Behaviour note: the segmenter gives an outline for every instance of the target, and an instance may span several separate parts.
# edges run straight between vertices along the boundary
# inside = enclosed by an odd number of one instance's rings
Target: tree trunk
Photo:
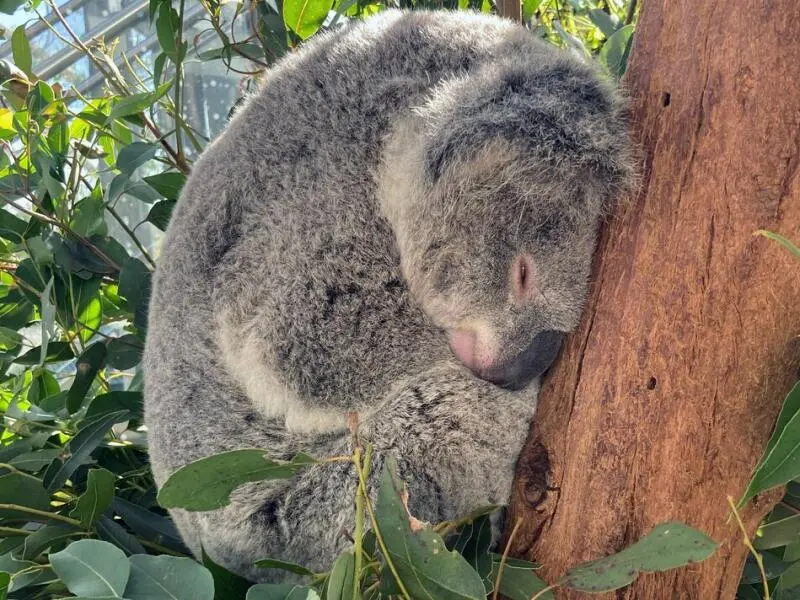
[[[643,188],[603,231],[596,262],[593,289],[583,323],[569,341],[543,389],[532,433],[518,466],[518,481],[508,523],[525,519],[511,546],[516,554],[543,563],[542,576],[552,583],[570,566],[621,550],[664,520],[679,520],[701,529],[722,545],[716,555],[702,564],[661,574],[645,575],[627,589],[601,597],[650,600],[734,598],[746,552],[726,501],[728,494],[738,500],[767,441],[785,393],[797,377],[800,360],[800,266],[782,247],[752,232],[764,228],[800,240],[800,3],[796,0],[743,0],[735,4],[673,0],[644,2],[627,78],[635,131],[647,157]],[[742,512],[750,534],[779,496],[759,497]],[[559,590],[558,598],[584,598],[584,594]]]

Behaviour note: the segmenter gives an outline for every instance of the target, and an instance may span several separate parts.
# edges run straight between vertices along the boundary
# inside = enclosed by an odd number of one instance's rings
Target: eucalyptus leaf
[[[71,415],[81,408],[85,397],[96,377],[105,364],[106,356],[108,352],[107,345],[103,342],[98,342],[85,349],[78,359],[76,365],[76,374],[68,393],[66,406]]]
[[[20,557],[25,560],[33,560],[43,552],[55,544],[63,541],[81,533],[80,529],[71,525],[61,524],[54,524],[41,527],[30,535],[25,538],[21,548]]]
[[[154,105],[158,100],[166,94],[173,85],[172,80],[160,85],[152,92],[147,92],[135,94],[121,98],[114,103],[108,118],[109,122],[114,119],[140,113]]]
[[[159,504],[165,508],[181,508],[191,511],[205,511],[217,509],[229,504],[231,492],[245,483],[265,480],[288,479],[300,470],[317,462],[314,458],[302,453],[298,454],[290,461],[276,461],[266,458],[264,450],[254,449],[243,449],[222,453],[195,461],[177,470],[162,486],[158,495]]]
[[[564,578],[565,584],[574,589],[594,593],[614,590],[632,583],[641,572],[652,572],[665,571],[689,564],[702,561],[711,556],[717,549],[717,544],[702,532],[678,522],[667,522],[659,525],[632,545],[616,554],[569,569]]]
[[[283,15],[285,23],[289,29],[293,31],[302,39],[306,39],[316,33],[323,23],[333,5],[332,0],[284,0],[283,5]]]
[[[246,596],[246,600],[321,600],[316,591],[308,587],[289,584],[258,584],[251,587],[248,591]]]
[[[122,148],[117,157],[116,166],[124,174],[131,175],[136,169],[149,161],[154,157],[158,147],[156,143],[134,142]]]
[[[384,561],[391,560],[402,582],[412,597],[433,598],[440,600],[462,600],[467,599],[484,600],[486,594],[483,582],[479,574],[471,568],[468,562],[455,551],[449,551],[441,537],[427,527],[417,532],[412,532],[407,510],[400,496],[404,486],[395,475],[396,468],[393,459],[388,459],[385,464],[375,511],[377,521],[389,556],[383,556]],[[393,578],[390,569],[383,567],[382,578]]]
[[[141,361],[143,349],[142,342],[134,335],[127,334],[118,338],[112,339],[108,345],[108,364],[113,367],[120,370],[126,370],[134,367]]]
[[[240,600],[246,596],[247,592],[251,585],[249,581],[223,568],[208,557],[204,550],[202,550],[202,562],[211,574],[214,582],[214,600]]]
[[[103,440],[106,433],[113,425],[126,417],[126,412],[122,411],[103,415],[94,420],[85,423],[69,443],[64,458],[56,458],[44,474],[44,482],[48,491],[54,492],[65,484],[67,480],[78,467],[89,459],[91,454]]]
[[[130,563],[123,552],[110,543],[97,540],[80,540],[72,543],[60,552],[49,555],[50,564],[72,594],[79,596],[122,598],[130,573]]]
[[[115,493],[114,487],[116,480],[115,475],[108,470],[100,468],[89,470],[86,490],[78,499],[75,507],[70,514],[73,518],[78,518],[83,526],[88,529],[98,521],[102,515],[112,504]]]
[[[136,538],[127,531],[117,522],[106,514],[100,517],[95,526],[97,534],[100,539],[111,543],[122,550],[125,554],[130,555],[146,554],[145,548]]]
[[[11,38],[11,46],[15,65],[27,75],[32,75],[32,57],[30,45],[26,34],[24,25],[20,25],[14,29]]]
[[[43,511],[50,511],[50,496],[43,486],[40,480],[32,476],[20,473],[11,472],[0,476],[0,504],[10,504]],[[11,509],[0,509],[0,519],[25,519],[29,516],[27,512]]]
[[[127,600],[214,600],[214,581],[208,569],[189,558],[177,557],[164,555],[154,556],[139,554],[130,557],[130,575],[124,595]]]
[[[290,562],[274,559],[265,558],[256,561],[255,566],[260,568],[269,569],[277,569],[286,571],[301,575],[307,575],[309,576],[314,574],[314,572],[303,566]]]
[[[157,174],[152,176],[144,177],[145,181],[166,199],[173,200],[177,199],[186,180],[186,176],[179,172],[170,171]]]
[[[534,572],[538,565],[519,559],[507,557],[505,563],[500,555],[492,554],[492,570],[488,578],[490,585],[489,589],[493,590],[497,585],[497,581],[499,576],[499,593],[510,600],[528,600],[538,594],[538,600],[553,600],[554,596],[552,591],[542,592],[548,587],[546,582],[539,578]],[[500,566],[503,561],[502,573],[500,575]]]
[[[325,588],[325,596],[326,600],[353,600],[353,591],[355,567],[355,557],[352,551],[345,551],[337,557],[330,571]]]
[[[136,391],[114,391],[96,396],[89,405],[86,412],[86,419],[93,419],[99,416],[120,411],[127,411],[126,421],[128,417],[139,419],[143,418],[143,396],[142,392]]]
[[[773,434],[768,443],[763,457],[756,469],[746,491],[739,503],[739,508],[759,493],[776,486],[784,484],[800,476],[800,454],[797,450],[800,446],[800,382],[798,382],[789,393],[785,399]]]
[[[603,46],[599,54],[599,59],[607,68],[612,75],[618,78],[622,77],[626,69],[628,57],[630,53],[632,42],[634,29],[633,25],[625,25],[617,30],[613,35],[611,35]]]

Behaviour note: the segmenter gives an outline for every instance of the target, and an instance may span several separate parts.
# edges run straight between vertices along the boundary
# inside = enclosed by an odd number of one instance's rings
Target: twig
[[[501,560],[498,566],[498,572],[493,593],[492,600],[498,600],[500,586],[505,563],[507,559],[513,539],[522,523],[522,519],[518,517],[512,530],[503,553]]]
[[[367,491],[366,481],[363,473],[358,470],[359,482],[365,501],[365,506],[367,510],[373,530],[376,536],[376,540],[382,552],[387,565],[395,580],[398,585],[402,596],[407,600],[411,600],[411,597],[405,587],[394,565],[379,528],[377,522]]]
[[[630,2],[626,16],[625,25],[628,25],[632,23],[635,16],[637,5],[637,0],[630,0]]]
[[[745,527],[736,508],[733,498],[729,495],[727,499],[732,512],[743,536],[743,543],[754,558],[759,569],[763,587],[763,600],[770,600],[770,594],[768,582],[764,568],[762,556],[756,550],[752,544]]]
[[[354,554],[355,560],[353,588],[353,598],[359,597],[361,570],[362,564],[365,511],[366,492],[358,485],[357,489],[355,502],[356,506],[356,520],[354,536]],[[366,477],[369,474],[371,466],[372,446],[368,444],[362,467],[361,460],[361,447],[357,445],[354,452],[353,461],[356,469]]]
[[[116,211],[114,208],[107,204],[106,208],[123,229],[128,235],[150,265],[154,270],[157,264],[154,261],[135,234]]]
[[[81,521],[58,514],[31,508],[15,504],[0,503],[0,509],[5,510],[20,512],[44,518],[46,520],[57,520],[77,527],[81,527]]]

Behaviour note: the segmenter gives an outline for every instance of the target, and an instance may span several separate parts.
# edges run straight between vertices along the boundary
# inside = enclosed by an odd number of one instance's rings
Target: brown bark
[[[542,392],[533,430],[518,467],[518,482],[509,522],[520,516],[525,521],[512,546],[515,553],[543,563],[542,576],[552,582],[570,566],[621,550],[664,520],[680,520],[701,529],[722,544],[717,554],[704,563],[662,574],[644,575],[631,587],[603,597],[650,600],[734,598],[746,552],[725,500],[728,495],[739,498],[768,438],[783,397],[798,374],[800,359],[800,266],[784,249],[752,232],[766,228],[800,240],[800,3],[795,0],[743,0],[733,4],[677,0],[644,2],[627,77],[636,132],[647,157],[643,189],[604,230],[597,258],[593,289],[583,324],[570,340]],[[751,532],[779,495],[756,498],[742,513]],[[583,594],[561,590],[558,598],[584,598]]]

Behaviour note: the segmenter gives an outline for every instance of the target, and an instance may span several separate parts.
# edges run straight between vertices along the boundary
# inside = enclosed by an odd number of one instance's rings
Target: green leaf
[[[86,491],[79,497],[76,505],[69,515],[75,518],[79,518],[83,526],[88,529],[98,521],[103,513],[111,506],[115,493],[114,487],[116,480],[115,475],[106,469],[101,468],[89,470]]]
[[[126,370],[134,367],[141,361],[143,349],[141,341],[136,336],[128,334],[121,337],[112,339],[108,345],[108,355],[107,359],[109,366],[113,367],[119,370]]]
[[[273,559],[266,558],[256,561],[255,566],[260,568],[269,569],[279,569],[301,575],[314,575],[314,572],[305,567],[295,563]]]
[[[240,600],[246,596],[247,591],[251,585],[249,581],[234,574],[213,562],[207,555],[204,549],[202,551],[202,561],[204,566],[208,569],[212,576],[214,583],[214,600]]]
[[[16,243],[20,243],[24,239],[26,231],[28,227],[28,223],[5,210],[0,210],[0,237]]]
[[[523,0],[523,16],[526,21],[531,21],[542,2],[542,0]]]
[[[25,560],[33,560],[43,552],[53,545],[71,537],[82,531],[78,528],[70,525],[59,524],[57,525],[46,525],[38,529],[30,535],[26,537],[23,543],[20,556]]]
[[[283,5],[283,15],[285,24],[302,39],[306,39],[313,35],[320,28],[333,5],[332,0],[284,0]]]
[[[131,175],[136,169],[154,158],[158,147],[156,143],[134,142],[126,146],[118,153],[116,167],[124,174]]]
[[[95,526],[97,534],[100,539],[111,543],[129,555],[146,554],[146,550],[138,540],[113,519],[104,514],[100,517]]]
[[[115,497],[112,507],[113,511],[122,518],[125,524],[140,537],[168,547],[183,554],[190,554],[189,550],[185,547],[177,530],[172,520],[154,512],[142,506],[119,497]],[[214,570],[209,565],[204,563],[207,568],[214,574]]]
[[[177,200],[181,190],[186,180],[186,176],[182,173],[178,172],[164,172],[148,177],[144,177],[144,180],[165,198],[171,200]]]
[[[275,461],[267,458],[261,449],[243,449],[226,452],[198,460],[179,469],[167,480],[158,493],[159,504],[165,508],[181,508],[191,511],[203,511],[212,510],[228,505],[230,501],[230,494],[238,487],[245,483],[264,480],[287,479],[303,468],[316,463],[315,459],[300,452],[290,461]]]
[[[785,399],[773,434],[768,442],[763,458],[757,467],[747,489],[738,505],[740,507],[757,494],[773,487],[784,484],[800,476],[800,412],[800,382],[798,382],[789,393]]]
[[[500,594],[510,600],[528,600],[549,586],[533,572],[537,565],[520,559],[507,558],[504,564],[499,589]],[[495,588],[501,560],[501,555],[493,554],[492,559],[492,570],[489,576],[490,590]],[[538,596],[542,600],[553,600],[554,596],[550,590]]]
[[[130,258],[122,267],[119,278],[119,294],[126,299],[127,305],[130,311],[134,312],[146,302],[150,292],[152,273],[143,262],[134,258]]]
[[[176,11],[171,8],[171,3],[167,2],[162,2],[158,9],[158,15],[156,21],[156,32],[159,43],[164,53],[171,58],[174,62],[177,57],[177,49],[178,15]]]
[[[354,570],[355,572],[355,557],[352,551],[345,551],[335,560],[327,580],[325,596],[326,600],[353,600]]]
[[[43,486],[40,480],[32,476],[13,472],[0,476],[0,504],[12,504],[43,511],[50,511],[50,496]],[[30,516],[24,512],[8,509],[0,509],[0,519],[26,519]]]
[[[776,548],[800,541],[800,513],[789,517],[768,523],[760,528],[756,537],[753,542],[756,549],[761,550]]]
[[[659,525],[632,545],[619,553],[572,568],[565,575],[566,585],[575,589],[592,593],[615,590],[633,582],[641,572],[651,572],[664,571],[704,560],[712,555],[717,549],[717,544],[703,533],[682,523],[668,522]]]
[[[76,362],[76,374],[67,396],[67,409],[71,415],[81,408],[84,399],[98,373],[104,366],[108,350],[105,343],[98,342],[88,347],[81,355]]]
[[[408,512],[401,498],[402,484],[395,475],[395,462],[390,459],[385,464],[376,507],[376,519],[389,555],[384,560],[391,559],[400,578],[411,596],[417,598],[435,598],[439,600],[461,600],[465,599],[484,600],[486,595],[483,583],[478,573],[472,569],[465,559],[456,552],[448,551],[442,538],[430,529],[426,528],[414,533],[411,529]],[[382,577],[392,579],[390,571],[385,565],[382,571]]]
[[[618,18],[601,9],[591,9],[588,14],[591,20],[600,30],[606,38],[610,38],[617,30],[620,26],[620,22]]]
[[[319,600],[319,595],[312,588],[291,584],[258,584],[251,587],[248,591],[246,596],[246,600]]]
[[[141,392],[135,391],[116,391],[96,396],[90,403],[86,413],[86,419],[90,420],[99,416],[119,411],[129,411],[126,417],[141,419],[143,415],[143,396]]]
[[[121,598],[129,577],[131,568],[128,560],[123,552],[110,543],[96,540],[80,540],[72,543],[60,552],[50,555],[49,560],[52,567],[59,576],[70,592],[77,596]]]
[[[0,572],[0,600],[6,600],[9,589],[10,588],[11,578],[10,574],[6,572]]]
[[[599,55],[599,59],[607,68],[612,75],[618,78],[622,77],[627,67],[627,62],[631,47],[633,37],[634,25],[625,25],[617,30],[606,42],[601,49]]]
[[[83,344],[87,343],[99,328],[102,322],[102,301],[99,293],[91,298],[78,316],[80,331],[80,337]]]
[[[108,231],[105,219],[105,204],[101,195],[91,194],[76,204],[71,226],[76,233],[85,237],[89,237],[93,235],[105,235]]]
[[[140,113],[152,106],[162,97],[167,93],[172,86],[173,81],[171,80],[157,87],[155,91],[140,93],[118,99],[114,104],[108,118],[108,121],[123,117]]]
[[[800,259],[800,248],[784,236],[776,233],[764,230],[757,230],[755,233],[777,242],[789,251],[795,258]]]
[[[49,363],[66,361],[74,358],[74,354],[70,345],[68,342],[51,342],[48,346],[44,362]],[[30,350],[14,360],[14,362],[23,365],[38,365],[41,357],[42,347],[40,346]]]
[[[46,370],[42,370],[39,374],[35,376],[28,390],[27,399],[30,403],[38,406],[44,399],[60,392],[60,387],[58,382],[52,374]]]
[[[151,208],[146,218],[146,220],[162,231],[166,231],[173,210],[177,202],[173,200],[166,200],[157,203]]]
[[[31,561],[18,560],[12,556],[10,552],[0,557],[0,572],[10,573],[13,577],[10,582],[9,592],[14,592],[29,586],[45,583],[51,579],[52,571],[49,569],[42,569],[40,565]]]
[[[0,0],[0,12],[2,12],[9,15],[13,15],[16,10],[25,3],[26,0]]]
[[[48,491],[53,492],[62,487],[77,468],[88,460],[91,454],[103,440],[106,433],[112,425],[125,419],[128,414],[124,411],[119,411],[101,416],[85,424],[72,439],[69,443],[64,458],[57,458],[46,471],[43,478],[44,483]]]
[[[9,460],[8,463],[16,468],[16,469],[35,473],[50,464],[55,457],[61,452],[61,449],[55,448],[46,448],[23,453]]]
[[[12,51],[15,65],[29,76],[32,74],[32,58],[30,45],[26,34],[24,25],[19,25],[13,32],[11,38]]]
[[[130,557],[131,573],[124,595],[127,600],[214,600],[214,582],[210,572],[206,568],[189,558],[176,557],[163,555],[157,556],[139,554]]]
[[[464,525],[460,528],[457,534],[447,539],[447,546],[461,555],[484,580],[492,570],[492,559],[489,553],[492,538],[491,531],[491,515],[482,515],[475,520]]]

